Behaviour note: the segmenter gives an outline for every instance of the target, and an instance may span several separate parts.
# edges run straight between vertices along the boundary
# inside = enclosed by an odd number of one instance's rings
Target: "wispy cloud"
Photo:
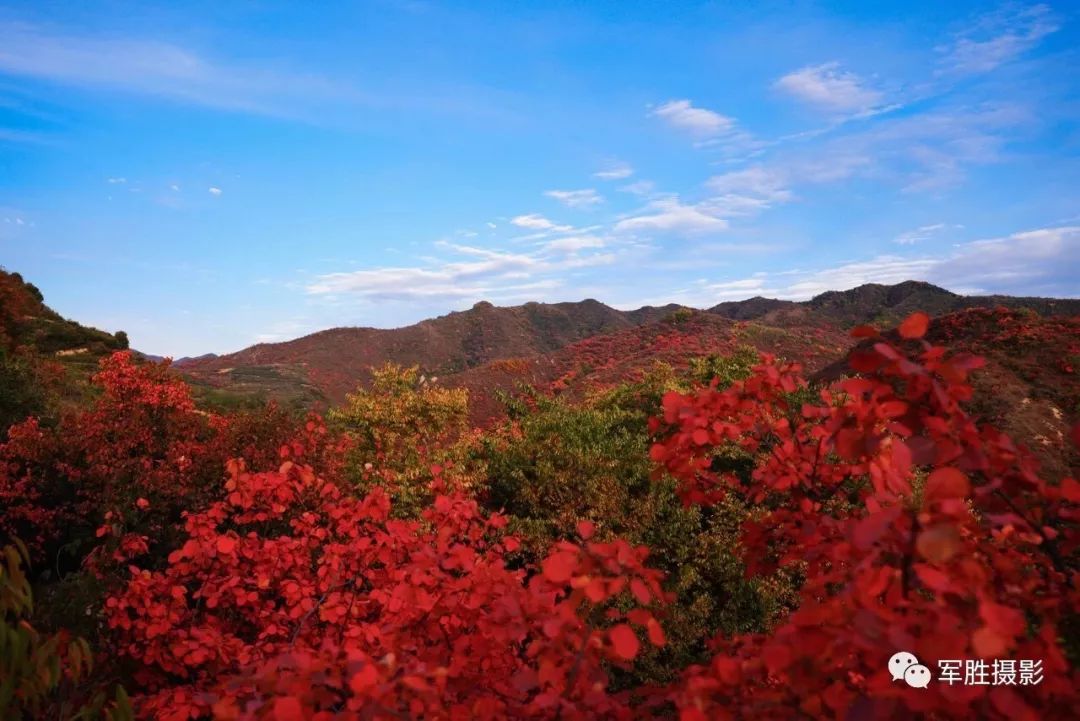
[[[616,161],[609,164],[602,169],[592,174],[595,178],[608,181],[624,179],[631,176],[634,172],[633,168],[630,164],[620,161]]]
[[[15,208],[4,207],[0,206],[0,240],[4,240],[17,237],[28,230],[35,227],[35,222],[27,217],[25,213]]]
[[[913,245],[930,239],[949,229],[958,229],[964,227],[960,225],[954,225],[943,223],[935,223],[926,225],[901,233],[893,238],[893,242],[900,245]]]
[[[864,80],[854,73],[841,70],[839,62],[829,62],[820,65],[804,67],[780,78],[775,84],[778,89],[807,104],[830,113],[839,114],[864,114],[878,106],[882,99],[882,93],[867,86]]]
[[[614,226],[614,232],[627,234],[672,233],[700,234],[723,231],[729,226],[727,220],[712,214],[700,206],[683,204],[677,196],[653,200],[640,213],[618,221]]]
[[[19,129],[0,127],[0,142],[25,144],[34,145],[48,145],[52,143],[51,139],[41,133]]]
[[[636,195],[649,195],[655,188],[655,183],[648,180],[639,180],[617,188],[619,191],[629,193]]]
[[[985,15],[959,33],[953,42],[937,47],[942,59],[939,73],[965,75],[987,72],[1016,58],[1034,47],[1045,37],[1058,30],[1060,25],[1048,5],[1040,4],[1028,7],[1007,6],[1000,10]]]
[[[0,72],[78,86],[97,87],[156,96],[217,108],[280,115],[292,115],[299,104],[359,97],[353,90],[319,75],[299,73],[270,65],[254,66],[215,61],[195,51],[162,41],[68,34],[28,23],[0,21]]]
[[[216,187],[209,187],[208,190],[209,193],[214,196],[221,196],[223,192],[220,188]]]
[[[753,215],[774,205],[789,201],[792,197],[792,193],[787,187],[787,182],[783,172],[759,165],[711,177],[706,183],[706,187],[717,195],[709,199],[706,204],[714,214],[725,217]]]
[[[686,132],[698,138],[710,138],[731,131],[734,127],[735,123],[734,119],[708,109],[693,106],[690,100],[682,99],[669,101],[652,110],[652,115],[661,118],[673,127]]]
[[[603,238],[593,235],[573,235],[555,239],[544,244],[545,249],[552,252],[572,253],[576,253],[582,250],[600,248],[605,247],[606,242]]]
[[[581,253],[586,250],[604,247],[604,241],[588,236],[551,241],[534,253],[518,253],[501,250],[443,243],[444,247],[459,257],[451,260],[432,259],[425,265],[380,268],[324,274],[305,286],[309,295],[320,296],[347,297],[370,300],[422,301],[436,299],[491,299],[513,297],[524,292],[555,288],[562,283],[561,276],[569,270],[613,263],[617,257],[611,253]]]
[[[790,300],[805,300],[829,290],[844,290],[868,283],[893,284],[908,280],[923,280],[966,294],[1042,295],[1052,297],[1080,297],[1075,281],[1080,269],[1080,227],[1069,226],[1029,230],[1001,237],[958,244],[944,254],[912,256],[886,254],[863,260],[851,260],[819,269],[798,268],[716,280],[701,279],[668,293],[636,298],[618,305],[625,308],[674,302],[697,307],[710,307],[721,302],[760,296]]]
[[[717,151],[728,159],[751,156],[761,151],[768,144],[754,138],[750,133],[740,127],[735,119],[712,110],[694,106],[690,100],[682,99],[669,101],[651,110],[650,115],[661,119],[673,128],[682,132],[692,138],[694,147]]]
[[[528,214],[514,217],[509,221],[513,225],[531,230],[565,232],[573,230],[573,226],[558,224],[539,214]]]
[[[544,192],[545,195],[558,201],[571,208],[586,209],[596,206],[604,202],[604,198],[598,194],[597,190],[591,189],[569,190],[551,190]]]

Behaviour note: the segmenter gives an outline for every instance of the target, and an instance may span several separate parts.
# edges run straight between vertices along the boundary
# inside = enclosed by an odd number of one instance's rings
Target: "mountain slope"
[[[483,301],[466,311],[456,312],[399,329],[335,328],[283,343],[261,344],[228,355],[187,359],[177,364],[193,384],[208,394],[271,397],[304,405],[319,401],[340,402],[347,392],[370,379],[370,368],[389,361],[411,366],[418,365],[425,374],[445,377],[500,360],[535,358],[550,354],[575,342],[649,325],[681,311],[678,305],[621,311],[591,299],[579,302],[498,307]],[[928,283],[909,281],[891,286],[869,284],[845,291],[827,292],[803,302],[761,298],[722,303],[708,310],[709,314],[735,321],[754,321],[755,333],[770,327],[798,333],[808,328],[842,330],[866,322],[889,328],[917,309],[936,315],[974,307],[1028,307],[1043,315],[1080,314],[1080,300],[961,296]]]
[[[442,379],[440,384],[469,389],[471,421],[479,426],[500,415],[503,409],[498,399],[498,391],[512,391],[521,383],[578,397],[630,381],[637,381],[661,365],[680,370],[686,369],[692,359],[716,355],[727,356],[744,347],[800,361],[812,373],[841,357],[853,343],[849,335],[826,323],[813,323],[803,316],[787,328],[754,321],[734,321],[706,311],[672,314],[658,321],[582,340],[545,355],[507,360],[497,360]]]
[[[1000,306],[1011,308],[1029,308],[1041,315],[1080,315],[1080,299],[1062,299],[1002,296],[963,296],[931,284],[919,281],[905,281],[894,285],[866,284],[844,291],[826,291],[806,301],[798,302],[757,297],[742,301],[725,302],[713,307],[710,311],[736,320],[762,320],[771,314],[802,308],[845,328],[872,322],[882,327],[893,326],[914,311],[922,311],[934,316],[971,308],[992,308]]]
[[[399,329],[335,328],[283,343],[260,344],[229,355],[185,360],[177,365],[196,384],[244,393],[256,390],[245,380],[237,381],[239,375],[257,368],[271,384],[287,385],[291,376],[303,375],[333,400],[340,400],[344,394],[370,378],[370,368],[389,361],[405,365],[419,365],[427,374],[448,375],[495,360],[548,353],[573,342],[601,334],[626,329],[662,318],[678,306],[622,312],[591,299],[579,302],[551,304],[531,303],[514,307],[497,307],[482,301],[466,311],[452,313]]]
[[[0,427],[4,428],[28,415],[48,415],[60,411],[66,404],[78,402],[86,392],[88,378],[97,369],[98,361],[109,353],[127,348],[127,336],[122,332],[112,334],[65,319],[46,305],[40,290],[17,274],[0,269]]]
[[[1039,459],[1046,477],[1056,479],[1080,472],[1080,453],[1068,439],[1069,428],[1080,419],[1080,315],[1040,315],[1028,309],[1011,309],[1000,305],[992,308],[973,307],[934,318],[926,335],[929,342],[946,347],[951,352],[967,352],[983,357],[986,365],[972,374],[973,399],[966,405],[975,418],[1008,432],[1011,438],[1029,447]],[[816,381],[830,381],[852,372],[842,357],[812,376]],[[900,340],[895,330],[884,334],[895,343]],[[875,343],[873,338],[860,343],[865,347]]]

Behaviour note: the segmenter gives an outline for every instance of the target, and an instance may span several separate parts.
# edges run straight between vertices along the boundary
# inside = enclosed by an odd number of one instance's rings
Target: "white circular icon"
[[[903,651],[894,654],[890,659],[888,665],[888,669],[892,677],[893,681],[905,679],[905,673],[908,668],[919,663],[915,655],[909,652]]]
[[[932,677],[929,669],[927,666],[916,663],[907,667],[904,673],[904,679],[908,685],[914,688],[926,688],[929,684]]]

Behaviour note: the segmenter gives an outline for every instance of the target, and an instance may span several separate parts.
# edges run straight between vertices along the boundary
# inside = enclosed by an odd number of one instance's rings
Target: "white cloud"
[[[947,255],[913,257],[882,255],[866,261],[855,261],[816,271],[789,273],[795,280],[784,285],[777,283],[781,279],[777,273],[773,283],[779,287],[775,297],[802,300],[829,290],[843,290],[867,283],[891,284],[911,279],[926,281],[971,294],[987,294],[1042,295],[1060,297],[1076,297],[1080,295],[1074,279],[1080,275],[1080,227],[1070,226],[1020,232],[1007,236],[958,244]]]
[[[575,253],[581,250],[588,249],[605,247],[606,243],[603,239],[597,236],[589,235],[579,235],[577,236],[568,236],[556,239],[549,242],[544,245],[545,250],[554,252]]]
[[[179,185],[177,184],[170,184],[170,186],[169,186],[172,191],[179,192],[181,189]]]
[[[217,187],[208,187],[208,191],[211,195],[218,196],[222,195],[222,190]]]
[[[548,290],[561,285],[563,276],[569,270],[613,263],[618,259],[614,254],[582,253],[604,244],[585,235],[575,239],[564,239],[562,246],[556,240],[533,253],[522,253],[446,243],[439,244],[460,257],[451,260],[429,259],[425,265],[406,267],[386,267],[320,275],[305,287],[309,295],[342,298],[347,297],[370,300],[422,301],[436,299],[465,300],[526,297],[529,292]]]
[[[706,182],[706,187],[716,195],[703,203],[713,214],[725,217],[753,215],[774,205],[789,201],[793,196],[787,186],[784,174],[775,169],[767,168],[759,165],[714,176]]]
[[[741,299],[768,294],[775,292],[766,286],[766,279],[762,276],[724,282],[703,284],[701,290],[710,300],[712,304],[722,302],[726,300]]]
[[[933,258],[909,258],[891,255],[882,255],[866,261],[849,262],[839,266],[809,273],[795,274],[799,279],[783,287],[776,295],[781,299],[804,300],[829,290],[844,290],[868,283],[893,284],[911,279],[927,280],[942,260]]]
[[[777,88],[800,100],[829,112],[840,113],[866,113],[879,104],[883,95],[878,91],[866,87],[860,77],[853,73],[839,70],[839,62],[830,62],[821,65],[804,67],[780,78],[775,84]]]
[[[595,189],[582,189],[580,190],[551,190],[544,193],[547,196],[557,200],[567,206],[573,208],[590,208],[599,204],[604,201],[603,197],[599,195]]]
[[[107,179],[107,183],[112,184],[124,184],[128,181],[123,177],[111,177]]]
[[[936,223],[918,227],[914,229],[900,234],[893,238],[893,242],[902,245],[913,245],[931,238],[945,230],[962,228],[964,226],[942,223]]]
[[[682,99],[669,101],[655,109],[652,114],[663,119],[674,127],[699,137],[711,137],[731,131],[734,127],[734,120],[728,117],[707,109],[694,107],[689,100]]]
[[[908,280],[922,280],[965,294],[1037,295],[1047,297],[1080,297],[1075,279],[1080,276],[1080,226],[1063,226],[1024,231],[1002,237],[957,244],[943,254],[911,256],[886,254],[863,260],[850,260],[831,267],[754,273],[745,277],[711,281],[700,279],[687,287],[664,294],[637,298],[620,303],[617,307],[632,308],[645,304],[657,305],[675,302],[697,307],[709,307],[724,300],[740,300],[755,296],[801,301],[831,290],[844,290],[868,283],[893,284]]]
[[[624,179],[631,176],[635,170],[627,163],[621,161],[610,164],[602,170],[595,172],[593,177],[603,180],[617,180]]]
[[[655,185],[652,181],[646,180],[639,180],[617,188],[619,191],[639,195],[647,195],[654,191]]]
[[[649,204],[642,214],[623,219],[617,222],[614,227],[615,232],[624,233],[672,232],[694,234],[723,231],[728,227],[727,221],[709,213],[697,206],[682,204],[677,197],[657,199]]]
[[[412,267],[395,267],[326,274],[307,286],[307,291],[314,295],[337,294],[351,294],[364,297],[397,299],[470,297],[487,289],[487,285],[479,285],[475,281],[488,277],[528,277],[528,271],[535,268],[537,261],[529,256],[492,252],[479,260],[446,263],[432,268]],[[465,255],[476,255],[466,250]]]
[[[539,214],[528,214],[514,217],[509,221],[513,225],[531,230],[546,231],[567,232],[573,230],[572,226],[557,224]]]
[[[358,99],[356,93],[322,77],[274,69],[220,63],[176,45],[160,41],[60,34],[38,26],[22,22],[0,21],[0,72],[10,75],[35,77],[78,86],[108,88],[163,97],[206,106],[276,115],[294,115],[297,107],[309,109],[321,100]]]
[[[1048,6],[1040,4],[1022,9],[1009,5],[999,11],[985,15],[970,27],[963,31],[952,44],[941,46],[937,49],[942,55],[940,73],[966,75],[987,72],[1014,59],[1038,44],[1041,39],[1058,30],[1059,26]]]
[[[716,213],[722,216],[746,215],[793,200],[805,186],[838,183],[856,178],[908,192],[934,192],[961,184],[971,167],[998,162],[1005,157],[1003,150],[1009,140],[1039,122],[1027,108],[1005,103],[991,102],[971,107],[946,107],[921,113],[891,117],[812,145],[792,148],[782,155],[774,154],[769,162],[758,165],[757,175],[742,170],[723,174],[708,181],[706,187],[718,196],[710,201]]]

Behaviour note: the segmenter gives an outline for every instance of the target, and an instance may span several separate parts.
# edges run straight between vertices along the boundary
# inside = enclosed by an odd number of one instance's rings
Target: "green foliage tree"
[[[0,548],[0,717],[6,721],[29,721],[47,718],[63,721],[131,721],[133,714],[124,689],[118,685],[111,700],[102,690],[92,691],[93,654],[86,641],[63,632],[50,635],[39,633],[30,622],[33,611],[33,595],[24,568],[29,561],[26,549],[20,542]]]
[[[690,375],[693,381],[705,385],[715,382],[720,389],[727,388],[736,381],[746,379],[752,374],[752,370],[759,362],[758,350],[750,346],[742,345],[729,355],[712,354],[706,357],[691,359],[690,364]]]
[[[666,588],[678,599],[666,609],[665,627],[669,642],[664,648],[649,650],[623,682],[670,682],[674,670],[707,657],[706,640],[721,632],[730,634],[765,630],[793,604],[799,579],[789,571],[747,579],[740,556],[739,527],[755,511],[733,497],[708,509],[684,506],[670,480],[656,477],[648,452],[651,441],[647,418],[657,413],[663,393],[715,379],[726,385],[749,374],[758,357],[742,350],[730,357],[713,356],[695,363],[683,375],[659,364],[637,382],[622,384],[579,404],[526,391],[524,397],[509,402],[510,421],[483,437],[477,450],[486,467],[486,503],[508,515],[511,530],[522,538],[524,561],[535,561],[555,540],[573,536],[577,521],[592,521],[600,536],[619,537],[651,548],[650,563],[667,574]],[[748,477],[754,460],[735,447],[718,452],[714,467]]]
[[[468,395],[467,390],[439,387],[420,374],[418,366],[407,368],[389,362],[374,370],[370,388],[360,388],[348,396],[342,407],[329,411],[328,418],[333,428],[347,435],[351,443],[347,461],[346,472],[359,491],[366,491],[375,485],[382,485],[391,492],[396,513],[413,516],[430,500],[429,484],[434,475],[442,475],[449,480],[468,481],[461,475],[462,443],[467,441]],[[442,467],[446,474],[432,474],[432,466]]]
[[[46,407],[47,393],[37,378],[30,360],[23,354],[9,351],[0,345],[0,442],[10,426],[32,415],[40,415]]]

